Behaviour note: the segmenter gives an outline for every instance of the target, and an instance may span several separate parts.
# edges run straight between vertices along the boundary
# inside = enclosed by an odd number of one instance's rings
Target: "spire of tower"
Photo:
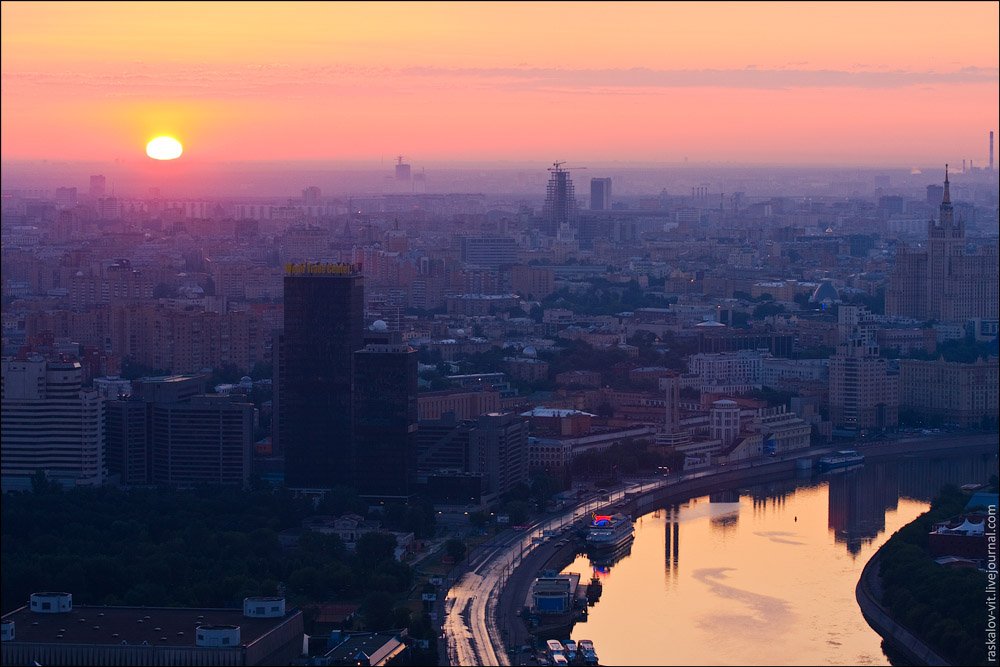
[[[944,183],[944,191],[942,204],[950,204],[950,191],[948,173],[948,165],[946,162],[946,175]]]

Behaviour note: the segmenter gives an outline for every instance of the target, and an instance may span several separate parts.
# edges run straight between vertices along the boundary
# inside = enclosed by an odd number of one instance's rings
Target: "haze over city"
[[[1000,109],[1000,2],[0,2],[0,495],[0,663],[15,665],[573,665],[995,665],[1000,354],[1000,184],[994,152]]]
[[[966,158],[985,164],[983,134],[998,117],[998,5],[990,2],[905,3],[614,3],[613,10],[603,3],[247,3],[235,12],[231,3],[8,3],[2,5],[2,160],[141,162],[144,143],[157,134],[178,135],[186,146],[185,162],[302,161],[351,162],[370,167],[401,152],[427,163],[547,162],[556,158],[579,162],[748,163],[899,167],[937,165]]]

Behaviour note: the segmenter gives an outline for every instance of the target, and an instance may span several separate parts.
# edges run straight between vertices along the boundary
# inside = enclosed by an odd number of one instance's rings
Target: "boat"
[[[862,464],[865,460],[863,455],[854,450],[841,450],[831,454],[820,458],[817,463],[818,468],[821,472],[834,469],[848,467]]]
[[[575,660],[577,653],[577,644],[572,640],[568,640],[564,643],[565,651],[566,651],[565,655],[568,660],[571,661]]]
[[[569,662],[564,654],[558,653],[553,654],[551,659],[553,665],[560,666],[564,666],[569,665]]]
[[[589,665],[598,665],[598,659],[595,651],[593,641],[586,639],[581,639],[578,643],[579,650],[583,658],[584,664]]]
[[[554,639],[551,639],[546,642],[548,651],[552,657],[557,654],[563,654],[564,650],[562,643],[558,640]]]
[[[587,587],[587,598],[589,603],[593,604],[600,598],[603,590],[603,586],[599,577],[595,573]]]
[[[593,519],[589,527],[586,542],[590,549],[596,551],[613,551],[620,548],[632,540],[634,536],[634,527],[631,519],[619,513],[612,515],[593,515]]]

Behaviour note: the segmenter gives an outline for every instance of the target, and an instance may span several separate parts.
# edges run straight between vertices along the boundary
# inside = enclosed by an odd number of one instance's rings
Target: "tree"
[[[391,595],[383,591],[377,591],[366,596],[361,606],[360,610],[366,629],[373,631],[389,629],[393,623],[393,599]]]
[[[374,567],[388,560],[394,560],[395,549],[397,545],[396,537],[388,533],[380,532],[369,532],[361,535],[357,541],[355,551],[360,562],[370,567]]]
[[[462,540],[455,538],[451,538],[444,545],[446,553],[455,563],[462,561],[465,557],[467,550],[466,544]]]

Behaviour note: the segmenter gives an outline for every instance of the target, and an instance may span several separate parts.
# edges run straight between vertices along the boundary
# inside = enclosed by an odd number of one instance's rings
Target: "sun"
[[[146,153],[148,157],[158,160],[172,160],[180,157],[183,152],[183,145],[176,139],[169,136],[159,136],[149,141],[146,147]]]

